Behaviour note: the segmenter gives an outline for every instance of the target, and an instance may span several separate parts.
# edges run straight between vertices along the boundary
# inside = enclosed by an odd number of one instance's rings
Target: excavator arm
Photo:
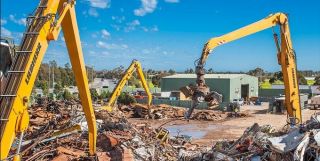
[[[13,160],[20,160],[20,147],[24,131],[27,129],[29,121],[29,115],[27,109],[27,104],[37,75],[43,58],[48,47],[50,41],[57,40],[59,34],[62,28],[64,34],[65,40],[69,54],[75,78],[86,119],[88,123],[89,139],[89,152],[91,155],[95,155],[96,141],[96,134],[97,134],[95,117],[90,94],[88,84],[78,28],[75,11],[75,0],[41,0],[33,15],[27,18],[27,28],[21,42],[19,51],[16,51],[16,55],[7,77],[1,80],[0,115],[1,113],[0,128],[1,143],[0,147],[1,151],[0,160],[4,160],[8,157],[11,146],[15,138],[19,135],[19,145]]]
[[[124,86],[132,76],[132,74],[136,71],[140,79],[142,85],[148,97],[148,103],[149,107],[152,101],[152,96],[143,73],[143,71],[141,65],[137,60],[133,60],[131,64],[126,71],[122,78],[114,89],[110,98],[106,106],[105,106],[101,108],[108,111],[112,111],[112,109],[117,99],[120,95]]]
[[[285,93],[285,103],[290,121],[290,123],[295,124],[301,123],[302,119],[301,112],[299,91],[298,84],[297,76],[296,57],[295,53],[293,49],[290,35],[288,19],[286,15],[282,13],[277,13],[269,16],[259,21],[234,31],[224,35],[210,39],[205,45],[203,49],[202,54],[196,65],[197,83],[198,88],[205,87],[204,76],[205,73],[204,66],[209,55],[215,48],[226,43],[236,40],[255,33],[275,26],[279,25],[281,39],[280,44],[276,33],[274,37],[278,53],[277,52],[278,62],[281,67],[284,79]]]

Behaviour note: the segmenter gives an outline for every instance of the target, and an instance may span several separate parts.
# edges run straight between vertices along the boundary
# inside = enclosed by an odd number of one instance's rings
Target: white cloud
[[[170,3],[179,3],[179,0],[165,0],[165,2]]]
[[[3,25],[4,25],[8,22],[4,19],[1,19],[1,23],[0,24]]]
[[[176,55],[175,52],[171,51],[164,51],[166,50],[162,51],[162,53],[165,57],[166,56]]]
[[[94,8],[90,8],[88,12],[89,15],[94,17],[98,17],[99,15],[96,9]]]
[[[141,6],[140,8],[134,10],[134,14],[137,16],[144,16],[148,13],[151,13],[156,9],[157,5],[157,0],[141,0],[142,5]]]
[[[111,19],[115,21],[115,22],[120,24],[125,21],[125,16],[112,16]]]
[[[133,20],[133,21],[126,24],[127,25],[124,29],[125,32],[129,32],[135,30],[137,26],[141,25],[140,24],[140,21],[138,20]]]
[[[136,19],[133,20],[125,23],[122,22],[125,22],[125,17],[123,16],[120,17],[116,16],[111,16],[111,19],[115,21],[116,22],[115,24],[111,24],[111,27],[118,31],[122,31],[127,32],[138,30],[142,30],[146,32],[155,32],[159,31],[158,27],[155,25],[152,27],[142,26],[140,21]]]
[[[143,31],[148,32],[155,32],[159,31],[158,27],[156,26],[154,26],[150,28],[148,28],[144,26],[141,27]]]
[[[106,8],[110,8],[111,4],[111,1],[109,0],[87,0],[90,4],[90,6],[96,8],[100,8],[104,9]]]
[[[97,34],[96,33],[92,33],[91,36],[93,38],[97,38]]]
[[[97,47],[100,48],[115,50],[120,50],[127,49],[128,47],[128,45],[124,44],[118,44],[112,43],[108,44],[108,43],[102,41],[98,41],[97,43]]]
[[[127,49],[128,47],[128,45],[124,44],[123,44],[120,46],[124,49]]]
[[[156,32],[159,31],[158,27],[156,26],[155,26],[151,28],[151,32],[152,31]]]
[[[87,18],[88,16],[88,12],[84,10],[83,13],[82,11],[83,16]]]
[[[102,29],[101,32],[101,37],[105,39],[109,38],[110,37],[110,33],[105,29]]]
[[[99,41],[97,43],[97,47],[100,48],[107,48],[108,46],[105,42]]]
[[[10,20],[15,23],[21,25],[26,25],[26,19],[24,18],[16,19],[14,15],[10,14],[12,15],[9,15],[9,20]]]
[[[142,26],[141,29],[142,27],[143,31],[148,32],[150,30],[146,27]]]
[[[121,27],[121,26],[113,24],[112,23],[111,27],[118,31],[120,31]]]
[[[8,30],[5,28],[1,26],[1,36],[6,36],[11,37],[12,35],[12,33]]]
[[[130,23],[132,26],[136,26],[140,25],[140,21],[138,20],[134,20]]]

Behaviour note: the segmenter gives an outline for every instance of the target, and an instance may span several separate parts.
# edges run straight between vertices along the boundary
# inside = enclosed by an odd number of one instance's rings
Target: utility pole
[[[51,70],[53,70],[52,74],[53,74],[52,78],[53,82],[52,80],[53,84],[52,82],[52,88],[54,88],[54,84],[55,82],[54,78],[56,78],[54,76],[55,68],[53,64],[53,69]]]
[[[54,76],[55,72],[55,65],[57,64],[55,60],[55,55],[53,55],[53,62],[52,60],[53,68],[53,73],[52,71],[53,75],[52,78],[53,82],[52,80],[53,84],[52,82],[52,88],[54,88],[55,82],[55,74]]]

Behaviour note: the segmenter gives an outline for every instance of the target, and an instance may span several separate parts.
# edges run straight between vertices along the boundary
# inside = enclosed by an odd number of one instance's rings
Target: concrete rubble
[[[98,127],[98,131],[97,152],[96,156],[88,157],[87,153],[88,147],[86,123],[84,117],[81,106],[79,102],[73,101],[63,102],[50,102],[45,105],[35,105],[31,107],[29,111],[31,115],[30,122],[30,126],[23,141],[22,152],[23,160],[92,160],[102,160],[106,161],[113,160],[139,160],[143,161],[156,160],[162,161],[170,160],[193,161],[226,160],[247,160],[253,161],[268,160],[272,161],[283,160],[316,160],[320,161],[320,114],[315,114],[306,123],[303,127],[280,131],[276,131],[269,125],[260,126],[256,123],[247,129],[239,139],[230,141],[226,140],[216,142],[211,146],[199,146],[191,144],[192,138],[186,135],[180,135],[176,136],[164,135],[160,137],[159,133],[166,129],[154,129],[148,123],[132,124],[127,119],[128,115],[137,115],[142,118],[157,119],[180,117],[184,116],[185,109],[160,105],[150,110],[143,110],[144,105],[138,105],[141,109],[132,110],[127,107],[120,108],[121,111],[116,111],[109,113],[105,111],[96,111],[96,116]],[[193,116],[194,119],[203,120],[220,120],[225,118],[231,114],[225,113],[213,112],[209,110],[198,110]]]

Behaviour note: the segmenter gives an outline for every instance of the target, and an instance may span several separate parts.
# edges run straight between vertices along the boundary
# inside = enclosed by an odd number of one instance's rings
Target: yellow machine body
[[[48,47],[50,41],[57,40],[59,34],[62,28],[70,59],[75,78],[86,119],[88,123],[89,135],[89,153],[94,156],[96,149],[96,137],[97,133],[95,117],[91,99],[81,45],[75,10],[75,0],[41,0],[33,16],[28,17],[29,21],[27,21],[27,29],[23,36],[20,48],[20,52],[16,52],[18,56],[17,61],[22,60],[22,65],[17,63],[12,65],[11,70],[16,70],[9,73],[7,83],[1,84],[1,91],[2,91],[0,99],[1,111],[1,129],[0,133],[1,139],[0,147],[1,151],[0,160],[3,160],[7,158],[13,142],[18,134],[19,132],[21,136],[28,126],[29,118],[27,107],[28,100],[30,96],[43,58]],[[19,161],[19,154],[13,158]]]
[[[148,98],[148,103],[149,107],[152,101],[152,95],[150,91],[141,66],[140,62],[133,60],[131,64],[127,69],[123,76],[114,89],[112,93],[106,106],[102,107],[102,109],[106,110],[110,112],[111,112],[115,103],[117,99],[120,95],[124,87],[128,81],[132,76],[135,71],[136,71],[140,79],[142,85],[145,90],[146,93]]]
[[[258,32],[278,25],[280,29],[280,45],[276,34],[274,34],[274,37],[278,53],[277,54],[279,64],[282,70],[285,89],[285,101],[287,112],[289,118],[293,118],[295,124],[302,123],[301,108],[300,101],[299,88],[297,76],[296,56],[292,45],[289,27],[288,17],[283,13],[276,13],[269,16],[259,21],[241,28],[239,29],[221,36],[210,39],[205,45],[203,49],[201,57],[198,62],[198,66],[203,66],[207,60],[208,56],[214,48],[227,43],[247,36]]]

